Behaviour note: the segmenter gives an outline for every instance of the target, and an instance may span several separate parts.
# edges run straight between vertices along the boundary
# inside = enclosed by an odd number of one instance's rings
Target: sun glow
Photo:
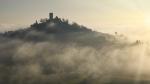
[[[150,28],[150,15],[148,16],[147,14],[144,19],[144,24],[145,26]]]

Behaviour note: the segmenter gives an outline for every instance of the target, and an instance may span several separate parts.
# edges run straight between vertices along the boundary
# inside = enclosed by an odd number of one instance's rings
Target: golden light
[[[144,25],[149,28],[150,28],[150,15],[145,15],[144,20]]]

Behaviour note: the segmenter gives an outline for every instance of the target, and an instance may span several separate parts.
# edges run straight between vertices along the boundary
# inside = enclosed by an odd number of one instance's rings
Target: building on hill
[[[60,24],[58,25],[62,24],[60,25],[64,24],[62,25],[67,24],[68,24],[68,20],[62,19],[57,16],[55,16],[55,18],[53,13],[49,13],[49,18],[41,19],[39,23],[38,23],[37,19],[36,22],[31,25],[31,27],[37,28],[38,27],[43,27],[48,24],[53,23]]]
[[[49,13],[49,20],[53,20],[53,13]]]
[[[49,22],[54,20],[53,15],[53,13],[49,13],[49,19],[41,19],[40,22],[42,23]],[[33,27],[37,27],[37,25],[41,24],[37,22],[39,21],[35,20],[37,21],[30,26]]]

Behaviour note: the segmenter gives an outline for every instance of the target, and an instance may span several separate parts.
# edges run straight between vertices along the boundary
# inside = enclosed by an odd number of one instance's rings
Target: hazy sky
[[[6,26],[6,24],[17,25],[29,25],[35,21],[37,19],[44,18],[48,17],[48,12],[53,12],[60,17],[61,17],[71,20],[69,21],[74,21],[80,24],[100,30],[102,28],[110,28],[112,29],[117,28],[115,29],[121,28],[125,28],[150,27],[150,0],[0,0],[0,24]]]

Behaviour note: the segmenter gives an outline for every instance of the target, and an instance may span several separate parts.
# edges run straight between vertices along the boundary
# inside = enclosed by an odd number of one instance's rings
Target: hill
[[[91,45],[95,44],[96,45],[102,43],[108,43],[110,39],[111,41],[116,39],[112,36],[108,34],[101,33],[99,32],[93,31],[85,26],[79,25],[76,23],[69,23],[69,21],[64,19],[58,18],[57,15],[54,19],[53,14],[54,13],[50,13],[49,15],[49,19],[41,19],[39,23],[37,21],[34,23],[28,28],[18,30],[14,31],[9,31],[2,34],[1,35],[2,37],[6,37],[10,39],[19,39],[25,41],[39,42],[44,41],[55,41],[60,42],[58,41],[65,42],[75,42],[81,44],[87,45]]]
[[[57,17],[53,18],[53,14],[50,13],[49,19],[43,19],[39,22],[37,21],[28,28],[18,30],[14,31],[10,31],[0,34],[0,84],[124,84],[122,83],[134,84],[136,72],[131,72],[138,69],[135,65],[131,65],[128,63],[132,63],[136,64],[137,53],[138,51],[134,48],[139,49],[140,53],[141,48],[136,46],[132,46],[124,41],[120,41],[116,40],[116,37],[111,35],[94,31],[86,27],[79,25],[75,23],[70,24],[68,20],[61,19]],[[142,78],[139,82],[143,82]],[[135,61],[132,60],[135,56]],[[146,82],[148,81],[143,81]]]

